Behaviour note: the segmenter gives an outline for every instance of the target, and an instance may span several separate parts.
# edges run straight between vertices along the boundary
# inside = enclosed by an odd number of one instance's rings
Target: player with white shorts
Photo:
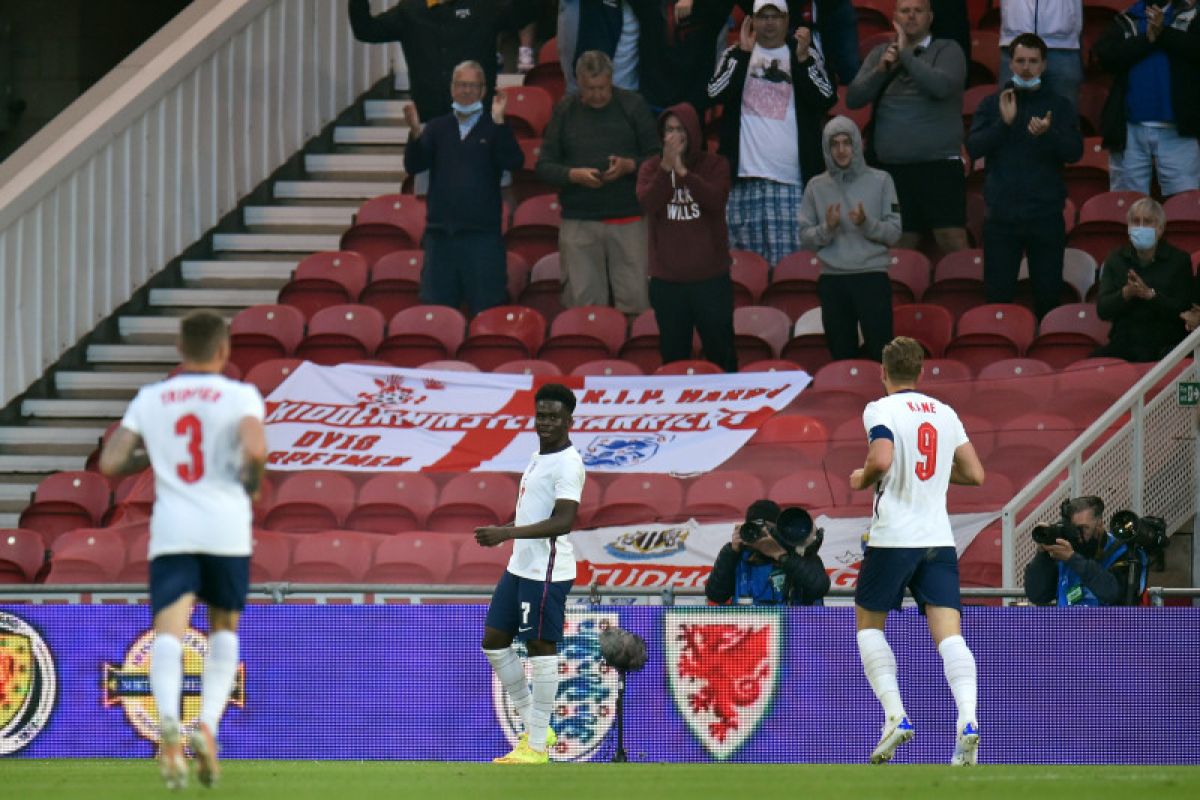
[[[221,316],[207,310],[190,313],[181,322],[178,347],[182,357],[182,371],[172,378],[143,387],[131,403],[121,423],[102,451],[99,468],[106,475],[123,475],[153,467],[156,496],[150,524],[150,594],[156,633],[151,656],[150,683],[161,723],[160,771],[169,788],[180,789],[186,785],[188,772],[181,739],[182,643],[197,598],[208,605],[210,632],[202,678],[200,718],[189,740],[198,761],[198,777],[203,784],[212,786],[219,776],[216,733],[237,672],[239,653],[237,624],[247,596],[251,550],[251,501],[261,483],[267,452],[263,425],[264,403],[255,386],[226,379],[221,373],[230,354],[229,326]]]
[[[559,678],[558,642],[562,640],[567,596],[577,572],[572,546],[566,538],[574,523],[584,487],[585,473],[582,458],[568,439],[576,397],[562,384],[545,384],[535,394],[535,426],[540,446],[521,478],[514,524],[476,528],[476,538],[480,545],[493,548],[510,539],[514,541],[512,557],[493,594],[486,617],[482,648],[522,719],[525,730],[513,751],[494,760],[498,763],[515,764],[548,763],[548,749],[557,739],[548,722],[554,710]],[[532,690],[526,680],[524,666],[511,646],[515,637],[526,642],[532,674]]]
[[[873,515],[868,544],[856,585],[857,642],[867,677],[886,714],[881,738],[871,756],[871,763],[889,762],[898,746],[912,739],[914,732],[899,695],[896,659],[883,633],[887,612],[900,608],[906,586],[912,591],[944,663],[945,674],[957,706],[957,740],[952,765],[976,764],[979,731],[976,717],[977,685],[975,661],[961,634],[961,613],[957,553],[946,507],[947,484],[982,485],[985,472],[953,408],[915,390],[923,365],[923,347],[912,338],[898,337],[883,348],[882,380],[888,396],[867,404],[862,417],[870,446],[864,466],[850,474],[851,489],[875,488]]]

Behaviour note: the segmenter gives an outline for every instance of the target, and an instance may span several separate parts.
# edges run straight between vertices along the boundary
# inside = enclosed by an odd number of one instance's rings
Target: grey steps
[[[167,372],[129,372],[107,371],[86,372],[78,371],[63,371],[55,374],[55,383],[59,397],[64,399],[79,398],[132,399],[141,387],[165,378]]]
[[[62,471],[81,470],[86,466],[86,456],[77,455],[0,454],[0,473],[43,474]]]
[[[334,142],[344,152],[379,152],[386,147],[388,152],[392,152],[394,148],[403,148],[409,140],[410,129],[401,125],[374,125],[372,126],[340,126],[334,129]]]
[[[238,234],[214,234],[213,239],[213,251],[219,255],[228,254],[235,260],[239,254],[250,253],[272,253],[285,254],[294,259],[294,254],[309,254],[322,251],[337,250],[340,245],[340,236],[331,234],[236,233]]]
[[[10,513],[0,513],[0,527],[9,528],[14,528],[18,526],[20,516],[19,512],[14,512]]]
[[[406,176],[403,158],[401,154],[316,154],[305,156],[305,168],[312,175],[353,180],[370,176],[379,179],[395,180],[397,188]]]
[[[223,260],[203,261],[182,261],[182,276],[189,288],[280,288],[289,280],[298,260],[275,260],[255,261]]]
[[[400,183],[393,181],[325,181],[277,181],[274,186],[274,196],[276,200],[292,203],[341,202],[351,206],[355,209],[365,201],[381,195],[399,193]]]
[[[24,426],[0,427],[0,452],[5,454],[26,453],[49,455],[88,455],[97,445],[104,432],[104,428],[95,426],[81,427],[70,427],[26,425]]]
[[[301,233],[342,233],[352,224],[355,208],[348,206],[251,206],[244,209],[244,222],[247,227],[258,232],[294,232],[299,227]]]
[[[88,346],[87,359],[91,365],[108,364],[155,364],[174,365],[179,362],[179,354],[175,347],[170,345],[124,344],[100,344]]]
[[[235,308],[240,309],[261,304],[274,304],[279,294],[276,289],[185,289],[153,289],[150,293],[150,305],[158,307],[217,308]]]

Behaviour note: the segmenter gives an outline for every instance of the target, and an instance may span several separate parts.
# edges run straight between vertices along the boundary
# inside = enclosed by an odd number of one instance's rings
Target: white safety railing
[[[1002,512],[1003,586],[1023,586],[1023,570],[1037,550],[1029,535],[1036,524],[1058,521],[1062,501],[1081,495],[1099,495],[1105,502],[1106,514],[1123,509],[1164,517],[1170,533],[1194,517],[1200,504],[1200,451],[1197,447],[1197,408],[1179,405],[1177,382],[1197,380],[1200,331],[1195,331],[1128,390],[1005,506]],[[1109,437],[1084,459],[1084,455],[1105,435]],[[1130,417],[1119,429],[1111,430],[1126,413]],[[1193,553],[1193,575],[1197,575],[1197,554]]]
[[[6,349],[0,364],[0,396],[5,404],[25,390],[43,371],[178,254],[237,206],[238,202],[388,72],[400,49],[358,44],[350,32],[346,2],[330,0],[197,0],[0,166],[0,333]],[[374,11],[395,3],[376,0]]]

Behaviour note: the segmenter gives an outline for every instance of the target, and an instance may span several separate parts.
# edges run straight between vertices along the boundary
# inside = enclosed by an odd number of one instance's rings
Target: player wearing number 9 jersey
[[[868,404],[862,415],[869,448],[864,466],[850,474],[851,489],[875,489],[871,531],[855,589],[857,639],[865,673],[886,714],[881,738],[870,758],[872,763],[890,761],[897,747],[913,738],[914,728],[907,716],[899,694],[896,660],[883,631],[888,610],[900,607],[906,586],[913,593],[944,663],[945,673],[957,706],[957,736],[952,765],[976,764],[979,733],[976,711],[977,686],[975,661],[962,636],[957,553],[946,507],[947,484],[982,485],[985,473],[956,413],[948,405],[915,390],[923,365],[923,347],[912,338],[898,337],[883,348],[882,380],[888,396]]]
[[[200,718],[190,738],[201,782],[212,786],[218,776],[216,733],[238,666],[237,622],[248,592],[251,548],[251,498],[258,493],[266,458],[263,400],[255,387],[227,379],[221,374],[231,350],[227,322],[214,312],[198,311],[182,319],[178,347],[183,361],[177,376],[143,387],[130,405],[119,427],[101,452],[100,469],[112,476],[153,468],[156,496],[150,524],[150,593],[156,634],[151,655],[150,686],[159,712],[161,737],[160,770],[169,788],[183,788],[188,774],[181,738],[182,642],[196,599],[208,604],[211,629],[201,684]]]

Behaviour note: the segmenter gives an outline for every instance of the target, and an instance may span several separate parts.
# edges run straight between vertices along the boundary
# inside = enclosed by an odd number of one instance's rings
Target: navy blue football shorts
[[[540,640],[550,642],[562,642],[565,617],[566,598],[574,582],[569,580],[555,582],[537,581],[517,576],[506,570],[496,587],[488,608],[485,626],[512,634],[520,641]]]
[[[150,561],[150,596],[154,615],[190,592],[211,608],[238,612],[244,609],[250,581],[250,556],[222,556],[206,554],[187,553],[160,555]]]
[[[911,590],[923,615],[927,605],[961,609],[959,574],[957,553],[953,546],[936,547],[893,548],[868,546],[857,580],[855,604],[870,611],[887,611],[901,608],[906,586]]]

